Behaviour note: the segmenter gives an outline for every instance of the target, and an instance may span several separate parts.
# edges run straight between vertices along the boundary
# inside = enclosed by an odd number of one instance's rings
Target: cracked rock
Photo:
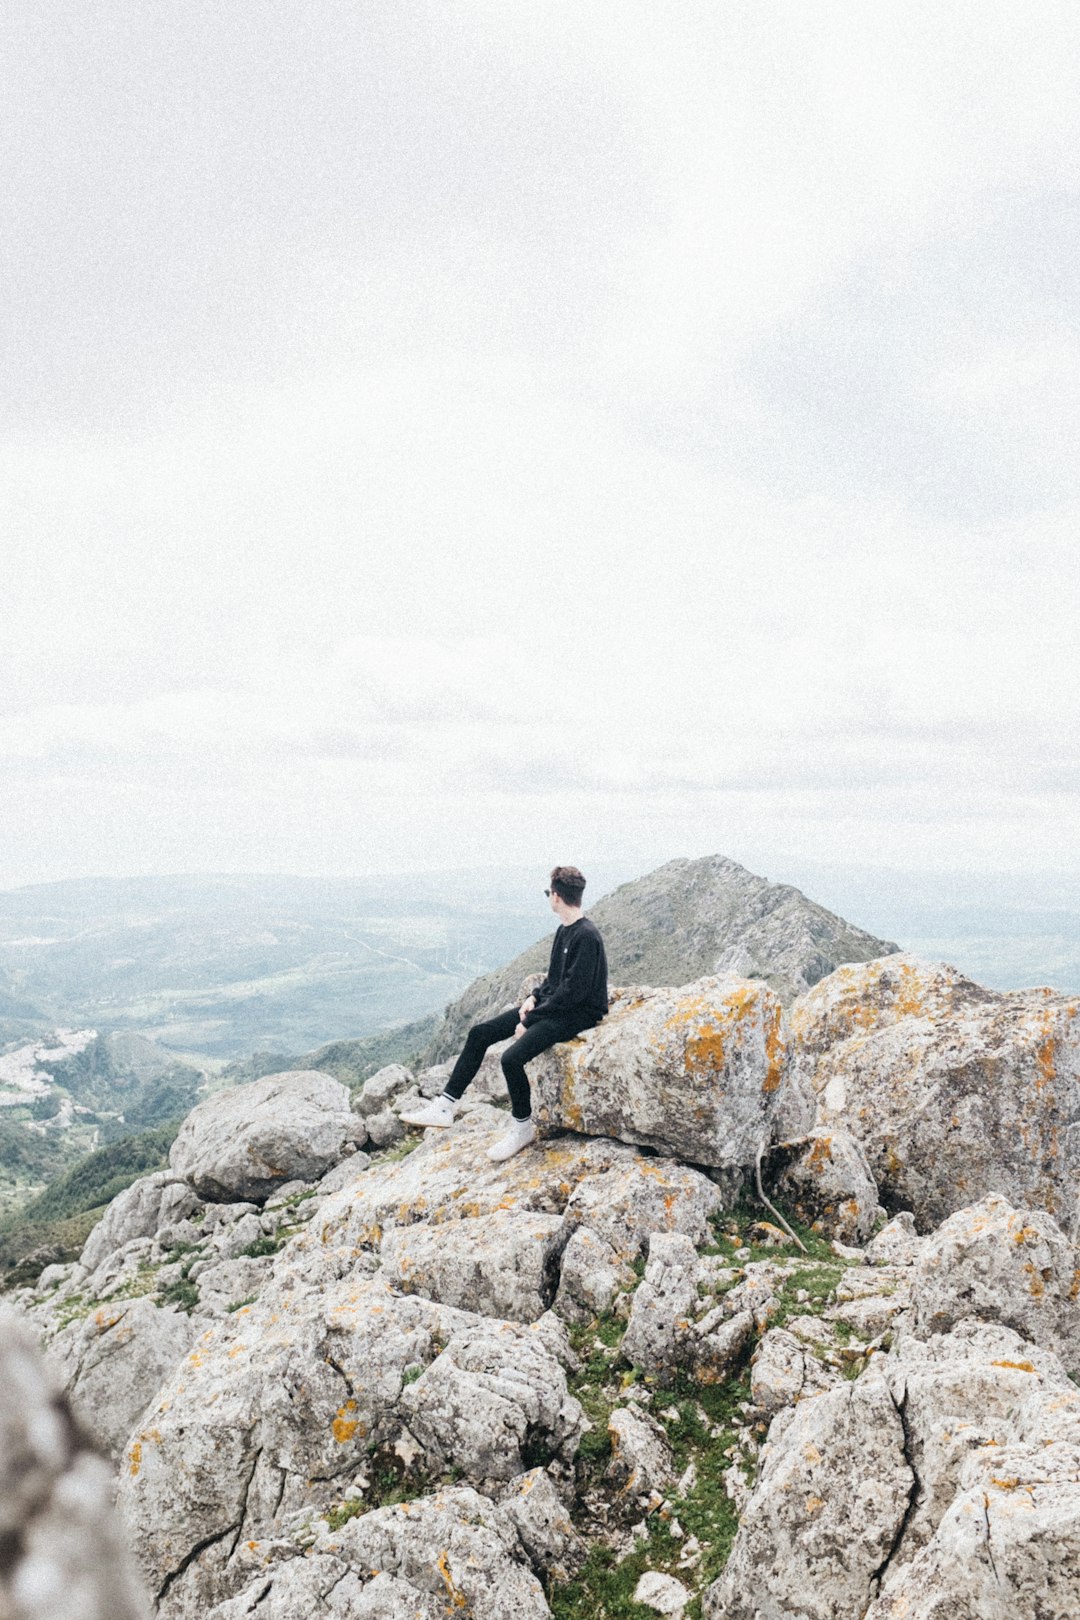
[[[404,1390],[399,1406],[410,1430],[424,1448],[430,1465],[439,1470],[455,1465],[477,1484],[508,1480],[525,1469],[524,1450],[531,1445],[543,1445],[552,1457],[572,1458],[584,1429],[584,1415],[578,1402],[568,1393],[564,1372],[541,1332],[515,1324],[484,1321],[457,1331],[419,1379]]]
[[[1016,1209],[1004,1198],[996,1194],[951,1216],[925,1243],[915,1267],[913,1304],[916,1331],[923,1335],[944,1332],[966,1316],[1005,1323],[1033,1343],[1057,1352],[1069,1372],[1080,1374],[1080,1305],[1077,1301],[1077,1279],[1080,1275],[1080,1254],[1049,1215],[1040,1210]]]
[[[211,1095],[186,1117],[169,1153],[172,1172],[183,1176],[202,1197],[219,1203],[245,1198],[261,1204],[289,1180],[315,1181],[342,1157],[348,1144],[354,1143],[358,1126],[346,1087],[319,1071],[289,1071]]]
[[[825,1620],[861,1616],[876,1591],[877,1578],[901,1530],[916,1480],[906,1457],[903,1424],[886,1382],[869,1372],[853,1384],[846,1383],[798,1403],[781,1432],[764,1450],[759,1480],[744,1511],[725,1572],[704,1594],[704,1620],[756,1620],[763,1615]]]

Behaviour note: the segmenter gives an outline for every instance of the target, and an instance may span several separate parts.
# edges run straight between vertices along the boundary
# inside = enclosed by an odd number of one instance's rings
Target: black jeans
[[[513,1116],[518,1120],[529,1119],[531,1112],[531,1094],[525,1064],[555,1044],[572,1038],[600,1020],[578,1016],[570,1018],[540,1018],[531,1023],[522,1037],[513,1042],[502,1055],[501,1066],[508,1088]],[[512,1036],[519,1022],[519,1009],[514,1007],[471,1027],[463,1050],[444,1089],[447,1095],[459,1101],[476,1074],[489,1046]]]

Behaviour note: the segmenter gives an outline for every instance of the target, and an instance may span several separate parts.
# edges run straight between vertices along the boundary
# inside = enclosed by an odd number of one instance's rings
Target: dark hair
[[[580,906],[586,879],[577,867],[565,865],[559,865],[552,870],[549,881],[552,889],[566,904],[575,907]]]

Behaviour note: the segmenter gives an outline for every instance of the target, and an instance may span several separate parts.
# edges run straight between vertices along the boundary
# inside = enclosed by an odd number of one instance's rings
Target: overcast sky
[[[9,9],[3,28],[3,400],[0,424],[0,885],[92,874],[230,870],[337,874],[524,861],[659,860],[720,851],[776,878],[817,863],[1037,873],[1079,867],[1080,6],[1068,3],[662,0],[357,0],[47,3]]]

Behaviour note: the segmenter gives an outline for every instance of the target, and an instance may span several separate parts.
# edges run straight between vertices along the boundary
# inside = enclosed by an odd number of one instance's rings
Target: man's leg
[[[565,1021],[544,1019],[532,1024],[503,1054],[501,1064],[510,1095],[513,1119],[510,1127],[488,1151],[488,1158],[495,1162],[505,1161],[536,1140],[536,1132],[531,1115],[531,1092],[524,1065],[560,1041],[572,1038],[581,1026]]]
[[[444,1088],[444,1094],[458,1102],[480,1068],[484,1055],[490,1046],[513,1035],[519,1021],[519,1012],[516,1007],[508,1009],[491,1019],[473,1026],[470,1030],[463,1049]]]
[[[473,1026],[470,1030],[464,1047],[441,1094],[428,1103],[418,1104],[412,1111],[399,1115],[403,1123],[424,1127],[446,1127],[452,1124],[457,1104],[477,1072],[489,1046],[512,1035],[519,1019],[518,1008],[510,1008],[493,1018]]]
[[[519,1123],[531,1117],[531,1091],[525,1065],[550,1047],[567,1038],[570,1025],[564,1020],[540,1019],[529,1026],[521,1037],[513,1042],[502,1055],[501,1064],[510,1097],[512,1114]]]

